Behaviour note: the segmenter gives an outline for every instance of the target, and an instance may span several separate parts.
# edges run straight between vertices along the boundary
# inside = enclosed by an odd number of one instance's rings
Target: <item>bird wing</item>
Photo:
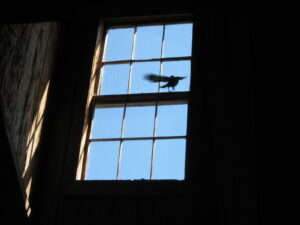
[[[165,76],[161,76],[153,74],[147,74],[143,77],[146,79],[152,82],[167,82],[171,79],[169,77]]]

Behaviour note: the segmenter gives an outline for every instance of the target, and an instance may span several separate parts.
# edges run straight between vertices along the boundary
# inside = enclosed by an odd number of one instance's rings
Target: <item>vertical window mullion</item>
[[[162,74],[163,64],[164,50],[165,34],[165,25],[166,27],[165,23],[163,26],[162,39],[161,51],[160,62],[160,77]],[[158,94],[160,90],[160,83],[159,81]]]
[[[122,156],[122,150],[123,142],[122,138],[124,137],[124,131],[126,114],[127,106],[127,100],[125,100],[124,106],[122,123],[121,128],[121,137],[119,151],[118,158],[118,162],[116,179],[118,180],[120,177],[121,160]],[[136,37],[137,26],[135,26],[134,29],[134,34],[132,47],[131,54],[131,60],[133,60],[134,56],[135,49]],[[131,81],[132,73],[132,61],[130,64],[129,76],[128,81],[128,85],[127,94],[131,93],[130,92]]]
[[[153,138],[152,148],[151,159],[150,179],[150,181],[153,177],[154,162],[155,154],[155,138],[154,138],[156,135],[156,124],[157,120],[158,106],[158,94],[157,95],[155,107],[154,123]],[[165,28],[165,24],[163,25],[162,40],[161,48],[160,63],[160,77],[162,74],[162,67],[164,50],[164,46]],[[160,81],[158,87],[158,92],[159,94],[160,86]]]
[[[158,101],[156,99],[155,113],[154,118],[154,122],[153,137],[152,146],[151,161],[150,177],[150,181],[153,177],[154,162],[155,154],[155,138],[154,138],[156,135],[156,127],[157,113],[158,109],[157,111],[157,105]]]
[[[131,56],[130,69],[129,73],[128,86],[127,94],[130,94],[131,83],[132,73],[132,64],[133,64],[132,60],[134,60],[135,49],[136,41],[137,26],[135,26],[134,29],[134,34],[132,47]]]

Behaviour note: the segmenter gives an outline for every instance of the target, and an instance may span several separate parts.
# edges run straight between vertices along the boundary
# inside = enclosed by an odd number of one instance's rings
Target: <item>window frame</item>
[[[110,27],[119,28],[138,26],[142,26],[172,24],[180,24],[193,23],[192,15],[179,15],[174,16],[150,17],[118,19],[107,19],[100,22],[98,33],[97,41],[93,63],[92,73],[88,99],[87,109],[86,113],[85,124],[89,124],[87,130],[85,130],[81,143],[80,154],[83,158],[79,162],[77,166],[76,181],[77,184],[95,183],[109,183],[122,184],[127,183],[127,181],[121,180],[85,180],[84,176],[86,172],[88,147],[91,132],[94,108],[95,109],[97,104],[107,104],[108,107],[110,103],[117,104],[125,101],[124,98],[129,102],[142,104],[142,102],[149,101],[153,102],[156,98],[156,102],[161,101],[168,105],[183,104],[187,104],[188,108],[189,108],[190,90],[185,92],[173,92],[172,95],[168,93],[119,95],[97,95],[100,85],[100,78],[101,80],[100,72],[103,65],[107,65],[129,63],[130,65],[135,62],[148,62],[157,61],[161,63],[168,61],[190,61],[192,66],[193,52],[191,56],[183,57],[175,57],[140,60],[130,60],[110,61],[102,62],[104,52],[105,38],[105,31]],[[184,180],[146,180],[138,181],[140,180],[129,181],[129,183],[143,183],[141,184],[152,182],[155,186],[159,183],[172,183],[172,184],[185,182],[187,179],[186,173]],[[186,140],[186,146],[185,150],[187,155],[189,136],[189,118],[187,118],[187,134],[181,137]],[[186,158],[185,166],[186,168],[188,163]],[[189,110],[187,112],[187,117],[189,117]],[[192,69],[190,76],[192,80]],[[169,136],[165,139],[171,139]],[[193,40],[192,42],[192,50],[193,48]],[[123,138],[116,138],[119,140]]]

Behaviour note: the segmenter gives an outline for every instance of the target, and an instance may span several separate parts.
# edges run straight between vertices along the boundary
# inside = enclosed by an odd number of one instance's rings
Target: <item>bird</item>
[[[176,87],[179,82],[179,81],[187,77],[175,76],[173,75],[169,76],[165,76],[153,74],[147,74],[143,77],[147,80],[151,82],[168,82],[162,86],[159,87],[161,88],[165,88],[167,87],[170,93],[170,88],[171,86],[172,90],[175,90],[175,85]]]

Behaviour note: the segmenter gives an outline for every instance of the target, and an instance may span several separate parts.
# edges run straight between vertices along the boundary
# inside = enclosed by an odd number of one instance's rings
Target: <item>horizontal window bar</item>
[[[184,57],[177,57],[159,58],[146,59],[136,60],[128,60],[110,61],[104,61],[103,60],[102,65],[107,65],[124,64],[128,64],[142,62],[160,62],[177,61],[182,61],[191,60],[192,58],[191,56],[188,56]]]
[[[189,13],[184,14],[163,15],[147,16],[130,17],[110,18],[105,18],[104,21],[108,28],[111,29],[129,27],[135,26],[154,25],[162,25],[167,24],[165,25],[176,24],[181,24],[192,23],[193,21],[193,15]]]
[[[152,26],[162,26],[167,25],[165,26],[172,25],[190,24],[194,23],[190,20],[178,20],[177,22],[175,21],[167,21],[164,23],[161,22],[163,21],[151,22],[146,22],[148,21],[142,22],[141,21],[135,22],[129,22],[120,23],[115,25],[111,24],[106,24],[106,29],[109,30],[127,28],[141,27]]]
[[[149,106],[156,105],[156,102],[158,102],[158,105],[170,105],[187,104],[189,93],[190,92],[174,92],[170,93],[167,92],[163,93],[155,93],[139,94],[117,95],[110,95],[94,96],[94,103],[96,108],[122,107],[126,102],[126,106]]]
[[[177,139],[185,139],[188,137],[186,136],[162,136],[158,137],[140,137],[122,138],[105,138],[93,139],[89,139],[89,142],[97,142],[114,141],[127,141],[144,140],[160,140]]]

